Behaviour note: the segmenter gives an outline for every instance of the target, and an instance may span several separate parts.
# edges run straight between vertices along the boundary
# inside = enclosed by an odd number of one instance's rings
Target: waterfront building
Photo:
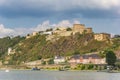
[[[72,56],[68,62],[71,64],[106,64],[105,59],[106,58],[102,58],[97,54],[91,54],[87,55],[76,55]]]
[[[57,64],[65,62],[65,58],[61,56],[55,56],[54,61],[55,64]]]

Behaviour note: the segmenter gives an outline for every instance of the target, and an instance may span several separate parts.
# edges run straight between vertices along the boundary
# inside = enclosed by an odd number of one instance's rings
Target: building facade
[[[99,41],[103,41],[108,40],[111,38],[111,35],[107,33],[97,33],[95,34],[94,35],[94,39]]]
[[[54,64],[57,64],[65,62],[65,58],[61,56],[55,56],[54,60]]]
[[[97,54],[91,54],[89,55],[85,55],[79,56],[81,55],[76,55],[72,56],[68,62],[71,64],[106,64],[105,59],[106,58],[102,58]]]
[[[78,32],[81,34],[86,33],[92,33],[92,31],[93,33],[92,28],[86,28],[84,24],[74,24],[73,27],[73,32],[74,34]]]
[[[8,55],[14,54],[15,52],[15,50],[11,48],[8,48]]]

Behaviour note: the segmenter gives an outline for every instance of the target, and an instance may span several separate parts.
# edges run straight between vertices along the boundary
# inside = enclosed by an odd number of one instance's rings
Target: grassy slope
[[[111,45],[105,42],[100,42],[93,39],[93,34],[87,34],[83,35],[77,34],[76,35],[68,37],[62,37],[58,40],[54,41],[55,42],[47,41],[45,39],[46,35],[38,35],[25,40],[21,42],[21,45],[18,45],[18,44],[15,46],[16,50],[16,54],[11,57],[11,60],[16,62],[18,63],[23,61],[27,62],[28,61],[32,61],[37,60],[43,58],[47,58],[54,57],[56,55],[68,56],[73,54],[75,51],[79,51],[81,54],[97,51],[99,51],[109,47]]]

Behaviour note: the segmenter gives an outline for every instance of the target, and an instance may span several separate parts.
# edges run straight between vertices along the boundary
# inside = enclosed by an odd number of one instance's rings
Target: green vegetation
[[[45,35],[37,34],[36,36],[32,36],[31,38],[26,39],[23,37],[18,36],[16,37],[11,38],[9,37],[0,38],[0,56],[3,61],[3,62],[7,60],[9,56],[8,64],[19,64],[31,61],[39,60],[44,59],[52,58],[56,55],[65,56],[69,56],[77,54],[84,54],[94,52],[100,52],[100,55],[103,57],[105,57],[106,53],[104,53],[104,50],[110,49],[113,50],[119,50],[120,48],[120,39],[118,38],[112,39],[112,41],[111,43],[104,41],[100,41],[94,40],[94,35],[93,33],[89,34],[83,34],[76,33],[76,34],[71,36],[65,37],[59,37],[59,39],[55,41],[46,41],[46,39],[47,35]],[[15,49],[15,53],[14,55],[10,55],[6,57],[5,53],[7,53],[8,46],[9,47],[13,47],[11,48]],[[51,60],[47,63],[51,64],[53,64],[53,60]],[[44,65],[46,64],[46,62],[41,63]],[[81,68],[84,68],[84,66],[82,65],[83,67]]]
[[[106,48],[110,45],[105,42],[99,42],[93,39],[93,34],[87,34],[83,35],[77,34],[76,35],[68,37],[62,37],[58,40],[57,40],[54,42],[46,41],[46,35],[37,35],[32,37],[28,39],[24,39],[26,40],[22,41],[22,45],[17,45],[15,46],[16,52],[15,56],[14,54],[13,56],[15,57],[10,59],[13,61],[15,60],[18,63],[14,63],[17,64],[21,62],[27,62],[37,60],[48,58],[52,58],[56,55],[65,56],[69,56],[75,54],[83,54],[89,52],[99,51],[104,49],[105,48]],[[104,44],[104,48],[103,46]]]
[[[58,27],[56,30],[60,30]]]
[[[78,51],[76,51],[72,54],[77,55],[81,53]]]
[[[110,51],[105,51],[106,55],[106,61],[108,65],[114,66],[116,61],[116,56],[114,52],[109,50]]]
[[[113,45],[112,43],[111,49],[114,50],[120,50],[120,38],[113,38],[112,41]]]
[[[50,29],[46,29],[46,32],[54,30],[51,28]]]
[[[72,29],[68,27],[66,30],[67,31],[72,31]]]
[[[48,62],[48,64],[54,64],[54,60],[52,59],[51,58]]]
[[[6,36],[8,37],[0,38],[0,58],[1,56],[2,58],[3,54],[4,56],[7,51],[9,47],[13,47],[17,44],[23,40],[24,40],[24,37],[18,36],[11,38],[13,37]]]
[[[43,54],[39,54],[41,49],[42,49],[42,47],[46,44],[46,40],[45,39],[46,35],[37,35],[32,37],[29,39],[25,39],[24,42],[23,40],[21,45],[16,45],[15,47],[16,51],[15,55],[12,55],[16,58],[17,58],[16,62],[17,61],[20,62],[18,61],[22,62],[26,62],[30,61],[39,60],[43,57],[41,55]],[[14,58],[13,59],[14,61]]]
[[[103,66],[91,64],[79,64],[73,69],[78,70],[98,70],[105,69],[105,67]]]
[[[99,53],[100,57],[104,58],[106,55],[105,51],[100,51]]]

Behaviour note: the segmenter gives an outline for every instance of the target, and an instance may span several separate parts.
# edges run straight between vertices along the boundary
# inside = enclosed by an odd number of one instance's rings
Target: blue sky
[[[87,25],[85,26],[87,27],[92,27],[94,32],[107,32],[113,34],[120,34],[120,29],[119,31],[120,23],[120,0],[19,0],[21,1],[15,0],[0,0],[0,37],[3,37],[9,35],[24,35],[28,33],[30,33],[34,31],[44,30],[44,29],[57,26],[71,26],[75,23],[79,23]]]

